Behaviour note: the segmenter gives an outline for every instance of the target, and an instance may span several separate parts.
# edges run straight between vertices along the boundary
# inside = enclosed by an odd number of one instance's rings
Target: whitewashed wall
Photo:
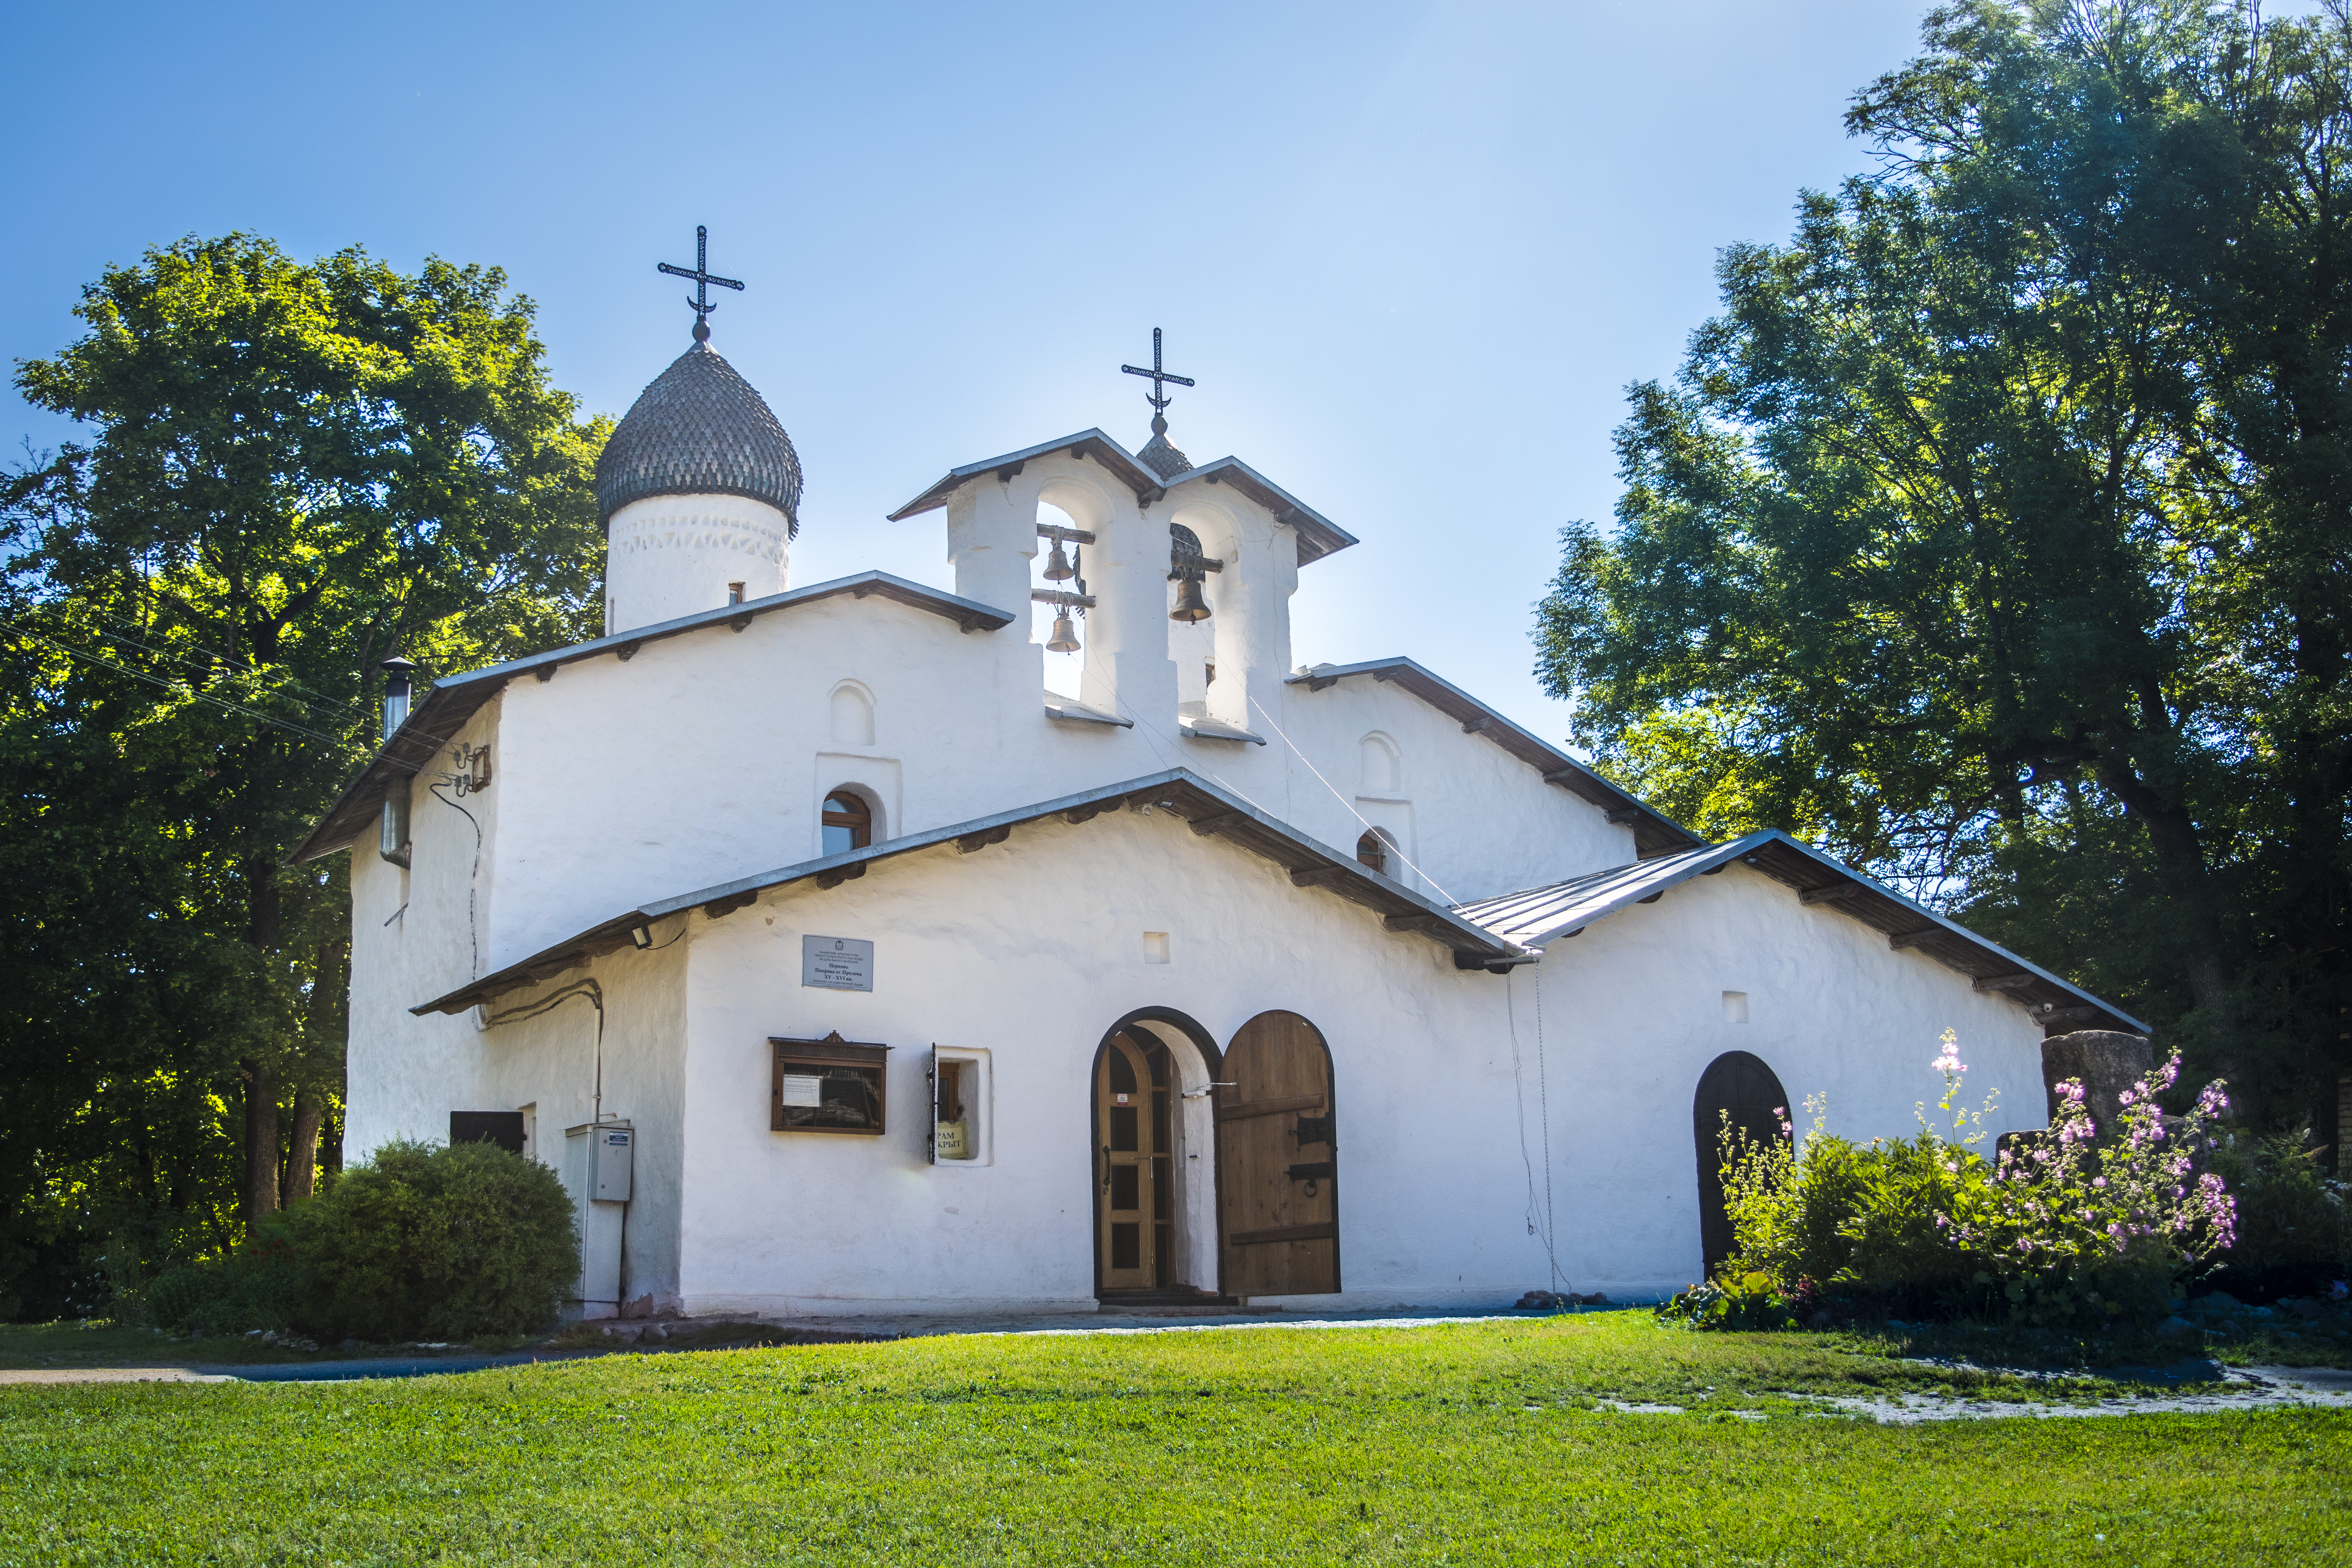
[[[1335,897],[1294,889],[1272,866],[1168,818],[1120,812],[1079,827],[1040,823],[971,857],[947,847],[878,865],[864,879],[824,892],[802,883],[717,921],[691,916],[677,1301],[688,1310],[793,1314],[1051,1310],[1086,1305],[1093,1282],[1088,1076],[1105,1028],[1146,1005],[1187,1013],[1223,1044],[1260,1010],[1296,1010],[1322,1028],[1334,1053],[1345,1293],[1295,1302],[1313,1308],[1495,1305],[1551,1280],[1539,1237],[1529,1234],[1519,1114],[1539,1194],[1546,1087],[1564,1283],[1636,1297],[1678,1287],[1700,1266],[1691,1100],[1705,1066],[1724,1049],[1755,1050],[1791,1089],[1832,1083],[1836,1130],[1867,1135],[1911,1131],[1914,1102],[1940,1088],[1926,1066],[1944,1026],[1958,1027],[1978,1086],[2000,1082],[2014,1125],[2039,1124],[2038,1031],[2012,1004],[1974,994],[1966,981],[1740,867],[1589,930],[1546,957],[1541,1089],[1531,973],[1506,980],[1453,970],[1443,950]],[[891,1044],[891,1130],[880,1140],[768,1131],[769,1037],[819,1037]],[[992,1164],[927,1164],[925,1060],[932,1044],[991,1053]],[[802,935],[863,937],[877,943],[875,992],[829,992],[799,985]],[[1207,1220],[1206,1126],[1187,1141],[1194,1214]],[[1748,943],[1746,958],[1693,962],[1692,942]],[[1747,989],[1752,1023],[1724,1025],[1720,993]],[[1171,933],[1171,963],[1146,962],[1144,931]]]

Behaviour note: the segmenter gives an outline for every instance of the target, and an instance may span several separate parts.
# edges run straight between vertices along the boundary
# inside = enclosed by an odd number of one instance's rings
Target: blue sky
[[[1867,165],[1839,123],[1851,93],[1913,52],[1923,5],[1884,0],[1419,5],[1362,0],[1344,5],[542,5],[12,7],[9,136],[18,192],[0,264],[0,353],[13,363],[69,342],[79,286],[155,243],[244,227],[308,256],[354,244],[410,268],[428,255],[501,265],[534,300],[559,384],[616,416],[689,340],[681,287],[654,263],[691,263],[694,226],[711,227],[713,269],[751,282],[716,314],[714,345],[765,392],[809,473],[793,578],[802,584],[875,566],[945,585],[941,519],[883,519],[950,467],[1098,425],[1133,448],[1148,435],[1143,383],[1117,374],[1166,328],[1170,368],[1199,379],[1171,410],[1171,437],[1196,460],[1236,454],[1364,541],[1304,573],[1293,612],[1302,663],[1409,654],[1554,741],[1567,720],[1531,677],[1530,608],[1555,567],[1559,523],[1608,517],[1617,490],[1610,444],[1627,382],[1672,373],[1687,333],[1713,310],[1716,249],[1786,235],[1794,197]],[[51,446],[72,432],[9,395],[0,399],[0,440]]]

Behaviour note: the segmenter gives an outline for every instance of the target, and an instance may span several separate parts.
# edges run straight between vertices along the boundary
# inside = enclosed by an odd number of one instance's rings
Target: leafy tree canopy
[[[1882,154],[1876,173],[1802,198],[1790,244],[1729,247],[1717,264],[1725,312],[1698,331],[1675,383],[1636,384],[1616,444],[1625,487],[1614,531],[1570,526],[1560,572],[1538,610],[1538,676],[1576,708],[1577,738],[1667,808],[1716,837],[1783,825],[1916,890],[2180,1035],[2272,1115],[2331,1106],[2341,1058],[2352,777],[2352,20],[2337,0],[2315,18],[2258,23],[2250,11],[2170,0],[1969,0],[1930,16],[1921,56],[1858,95],[1846,123]]]
[[[11,1015],[0,1047],[0,1299],[27,1290],[50,1305],[86,1240],[138,1215],[164,1253],[224,1243],[237,1205],[248,1219],[309,1190],[311,1150],[340,1101],[348,911],[340,868],[285,867],[284,858],[373,740],[377,663],[398,652],[431,668],[464,668],[594,635],[599,586],[592,466],[607,430],[549,383],[528,300],[508,294],[501,271],[430,260],[413,277],[355,249],[303,264],[254,236],[233,235],[161,247],[89,285],[77,311],[89,331],[51,358],[19,363],[16,384],[33,404],[81,420],[91,437],[8,477],[0,501],[7,637],[0,639],[0,870],[12,889],[0,958]]]

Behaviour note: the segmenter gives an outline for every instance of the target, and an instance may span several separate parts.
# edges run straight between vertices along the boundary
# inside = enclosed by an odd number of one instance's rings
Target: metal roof
[[[1506,718],[1500,712],[1405,657],[1396,657],[1343,666],[1319,665],[1286,677],[1286,683],[1318,691],[1344,679],[1368,674],[1380,682],[1396,684],[1461,723],[1465,732],[1477,733],[1538,770],[1549,782],[1605,810],[1611,822],[1633,828],[1637,854],[1646,858],[1677,852],[1704,843],[1696,835]]]
[[[1187,824],[1195,837],[1218,836],[1286,869],[1295,887],[1327,890],[1381,914],[1387,931],[1422,934],[1453,952],[1457,969],[1500,968],[1527,961],[1528,954],[1446,908],[1358,863],[1350,854],[1321,844],[1217,785],[1179,768],[763,872],[625,910],[530,957],[410,1009],[415,1015],[459,1012],[634,944],[633,932],[658,920],[700,908],[708,919],[719,919],[774,889],[810,879],[824,889],[864,877],[874,864],[950,844],[968,854],[1009,838],[1015,828],[1058,815],[1074,826],[1125,806],[1165,811]]]
[[[289,860],[298,864],[341,849],[366,830],[390,782],[416,774],[506,683],[528,672],[545,681],[563,665],[612,653],[625,662],[645,644],[723,624],[740,631],[757,616],[839,596],[884,598],[957,622],[964,631],[1001,629],[1017,617],[1008,613],[876,570],[711,610],[436,680],[379,752],[350,781]]]
[[[2003,992],[2025,1004],[2044,1024],[2105,1026],[2146,1034],[2148,1026],[2081,989],[1777,829],[1766,829],[1727,844],[1710,845],[1534,889],[1458,905],[1454,911],[1514,946],[1541,948],[1635,904],[1656,901],[1671,889],[1693,878],[1715,874],[1737,861],[1796,889],[1804,904],[1824,904],[1887,935],[1892,947],[1915,949],[1972,978],[1978,990]]]
[[[1028,461],[1066,449],[1073,458],[1093,458],[1144,503],[1159,500],[1174,487],[1200,479],[1210,484],[1229,483],[1297,532],[1299,564],[1304,565],[1360,542],[1353,536],[1234,458],[1227,457],[1163,478],[1097,428],[955,468],[912,500],[889,514],[888,521],[900,521],[943,506],[953,492],[972,479],[990,473],[1009,479]]]
[[[614,431],[598,459],[594,475],[601,522],[632,501],[667,494],[734,494],[763,501],[784,512],[792,537],[797,537],[797,507],[803,486],[802,468],[789,437],[759,393],[719,354],[698,342],[645,389]]]

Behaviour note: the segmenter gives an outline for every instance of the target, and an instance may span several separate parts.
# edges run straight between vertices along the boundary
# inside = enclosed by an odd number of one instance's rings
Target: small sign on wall
[[[803,985],[836,990],[871,992],[873,988],[874,943],[870,941],[804,934],[803,938]]]

